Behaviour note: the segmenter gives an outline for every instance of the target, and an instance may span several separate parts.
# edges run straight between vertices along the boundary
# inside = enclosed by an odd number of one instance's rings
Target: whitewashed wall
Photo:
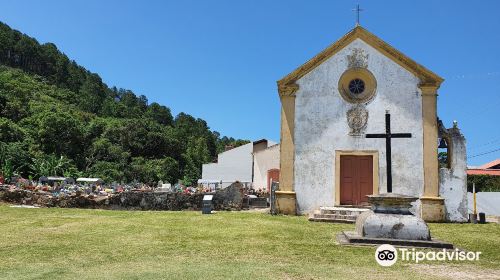
[[[500,192],[480,192],[476,194],[476,204],[478,213],[482,212],[487,215],[500,216]],[[473,193],[467,193],[468,197],[468,213],[473,213]]]
[[[339,78],[347,68],[347,55],[350,55],[353,48],[361,48],[368,56],[368,68],[377,80],[376,96],[366,107],[369,112],[369,116],[366,133],[385,133],[385,111],[390,110],[392,121],[392,132],[412,133],[412,139],[393,139],[392,145],[393,175],[393,192],[418,196],[423,193],[423,163],[422,108],[421,93],[418,87],[419,79],[407,70],[383,55],[360,39],[357,39],[299,80],[299,89],[296,96],[295,132],[294,136],[296,156],[295,161],[295,187],[299,213],[309,212],[322,206],[333,206],[335,201],[335,150],[379,150],[380,193],[386,192],[386,171],[385,140],[349,136],[349,129],[346,119],[346,113],[352,106],[341,97],[338,88]]]
[[[234,181],[247,182],[252,182],[252,163],[253,143],[249,143],[222,153],[218,155],[218,162],[216,163],[203,164],[202,169],[202,180],[212,180],[234,182]]]
[[[259,151],[254,153],[254,173],[253,188],[256,189],[263,188],[261,189],[266,189],[268,184],[267,180],[268,180],[267,176],[268,170],[280,168],[280,145],[276,143],[276,145],[268,147],[267,149]]]
[[[216,163],[203,164],[202,169],[202,180],[209,180],[222,181],[223,183],[222,187],[225,187],[236,181],[239,181],[245,183],[251,183],[253,179],[253,153],[266,149],[270,145],[274,145],[277,143],[270,141],[264,141],[257,143],[249,143],[233,149],[223,152],[218,155],[218,162]]]
[[[440,168],[439,173],[439,188],[440,196],[444,198],[446,215],[446,220],[456,222],[463,222],[467,221],[467,172],[466,142],[464,137],[456,126],[447,130],[451,143],[448,144],[453,147],[448,151],[451,158],[450,164],[450,168]]]

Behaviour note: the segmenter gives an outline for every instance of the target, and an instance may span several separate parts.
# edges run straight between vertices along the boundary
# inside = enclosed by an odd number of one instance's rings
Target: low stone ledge
[[[412,247],[425,248],[448,249],[454,249],[453,244],[434,239],[430,240],[406,240],[402,239],[380,238],[371,238],[363,237],[355,232],[345,231],[337,235],[337,241],[342,245],[355,245],[374,246],[378,246],[384,244],[388,244],[399,247]]]
[[[43,207],[80,208],[100,209],[123,210],[168,210],[172,211],[187,210],[201,210],[203,196],[208,193],[186,193],[152,192],[135,191],[112,194],[107,196],[74,194],[68,195],[61,195],[55,196],[51,193],[42,191],[18,190],[11,190],[4,188],[0,190],[0,200],[8,203],[24,205],[35,205]],[[213,210],[242,210],[244,193],[242,183],[234,183],[228,187],[214,193],[213,206]]]

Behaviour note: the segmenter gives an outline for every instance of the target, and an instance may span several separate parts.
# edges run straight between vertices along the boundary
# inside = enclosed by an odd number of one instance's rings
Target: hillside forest
[[[204,120],[182,112],[174,117],[168,107],[154,102],[150,104],[146,96],[136,94],[130,90],[107,86],[98,75],[89,71],[63,53],[52,43],[40,44],[37,40],[19,32],[0,22],[0,175],[6,178],[20,176],[36,180],[39,176],[98,177],[107,182],[140,182],[152,184],[160,180],[172,183],[182,182],[187,185],[194,184],[201,175],[201,164],[213,161],[226,145],[239,146],[250,141],[221,136],[217,131],[212,131]]]

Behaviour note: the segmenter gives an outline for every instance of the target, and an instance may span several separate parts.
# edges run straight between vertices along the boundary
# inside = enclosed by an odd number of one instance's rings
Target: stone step
[[[339,219],[343,219],[356,221],[357,215],[350,215],[332,214],[324,214],[314,213],[313,217],[315,218],[324,219],[333,219],[331,220]]]
[[[330,209],[339,208],[346,208],[353,209],[351,208],[358,209],[371,209],[371,207],[368,203],[367,205],[350,205],[332,206],[321,206],[320,208]]]
[[[344,223],[354,223],[359,215],[364,212],[369,210],[371,208],[357,207],[320,207],[320,209],[315,211],[309,215],[309,221],[321,222]]]
[[[333,219],[319,218],[309,217],[309,219],[308,220],[312,222],[319,222],[336,223],[355,223],[355,220],[337,219]]]
[[[357,216],[363,212],[367,211],[370,209],[368,208],[364,208],[344,207],[320,207],[320,214],[329,214],[348,215],[353,215]]]

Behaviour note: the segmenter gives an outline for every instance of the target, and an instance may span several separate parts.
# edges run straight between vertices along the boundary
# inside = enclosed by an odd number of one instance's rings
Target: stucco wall
[[[266,140],[261,142],[249,143],[232,149],[219,154],[217,163],[202,164],[202,180],[214,180],[223,182],[222,187],[226,187],[236,181],[250,184],[253,180],[253,153],[265,150],[268,146],[277,144],[275,142]]]
[[[255,153],[264,150],[268,148],[268,146],[274,145],[275,143],[271,141],[262,141],[264,142],[254,143],[253,148],[253,153]]]
[[[280,148],[279,143],[264,150],[254,153],[254,175],[253,188],[256,189],[263,188],[261,189],[266,189],[268,184],[267,180],[268,180],[267,176],[268,170],[275,169],[280,169]]]
[[[489,215],[496,216],[500,216],[500,192],[480,192],[476,194],[476,200],[477,214],[482,212],[489,216]],[[468,213],[473,213],[473,193],[467,193],[468,209]]]
[[[450,159],[450,168],[441,168],[439,174],[439,194],[445,201],[446,221],[463,222],[467,221],[467,177],[466,144],[465,139],[456,126],[446,131],[448,139],[448,145],[450,145],[449,153]]]
[[[412,138],[392,140],[393,192],[418,196],[423,193],[423,167],[422,156],[423,150],[421,93],[418,87],[419,80],[411,73],[383,55],[360,39],[357,39],[299,80],[299,89],[296,94],[294,139],[295,145],[295,177],[294,185],[297,196],[298,211],[302,213],[317,209],[321,206],[333,206],[335,199],[335,150],[379,150],[379,184],[381,193],[386,192],[386,171],[385,140],[350,136],[346,116],[347,111],[354,106],[346,102],[340,95],[338,88],[339,78],[348,67],[347,56],[351,54],[354,48],[361,48],[368,56],[368,68],[377,79],[377,88],[375,97],[366,107],[369,113],[366,133],[385,133],[384,114],[389,109],[392,117],[391,127],[393,132],[412,133]]]
[[[252,163],[253,143],[249,143],[230,150],[218,155],[218,162],[216,163],[203,164],[202,169],[202,179],[207,180],[221,180],[227,182],[232,182],[236,181],[245,182],[252,182]]]

